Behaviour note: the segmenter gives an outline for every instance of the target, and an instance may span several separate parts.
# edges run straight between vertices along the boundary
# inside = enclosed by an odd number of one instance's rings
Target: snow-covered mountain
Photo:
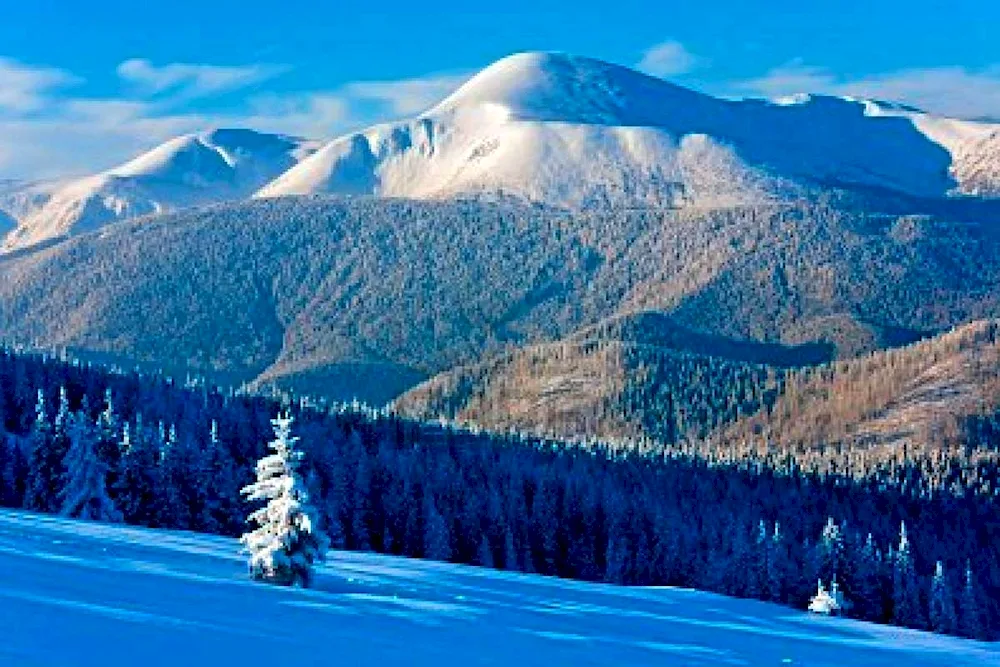
[[[177,137],[123,164],[98,174],[72,180],[24,184],[8,184],[0,188],[0,209],[15,229],[7,231],[2,243],[3,251],[27,247],[55,238],[96,228],[111,221],[199,204],[245,198],[312,152],[314,144],[300,139],[240,129],[218,129]],[[4,221],[0,216],[0,235],[4,232]]]
[[[526,53],[509,56],[489,66],[427,112],[415,118],[374,127],[321,144],[248,130],[223,129],[178,137],[118,167],[82,179],[26,184],[0,183],[0,252],[23,248],[125,218],[224,200],[324,193],[439,198],[480,193],[513,195],[558,206],[585,208],[603,205],[754,205],[791,196],[808,196],[811,190],[833,185],[892,191],[929,199],[955,195],[1000,198],[1000,124],[935,117],[908,107],[870,100],[804,95],[774,101],[717,99],[614,64],[559,53]]]
[[[779,101],[717,99],[622,67],[587,58],[553,53],[525,53],[504,58],[479,73],[450,96],[416,119],[378,126],[334,140],[257,193],[261,197],[317,193],[361,193],[428,198],[475,192],[502,192],[557,204],[579,206],[602,202],[676,204],[746,204],[798,191],[801,186],[838,184],[885,188],[927,198],[958,194],[1000,197],[1000,125],[938,118],[907,107],[864,100],[804,95]]]

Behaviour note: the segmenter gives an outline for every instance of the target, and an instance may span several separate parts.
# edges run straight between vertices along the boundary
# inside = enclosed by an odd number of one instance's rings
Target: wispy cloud
[[[244,100],[234,108],[220,110],[214,99],[229,92],[247,89],[282,73],[286,68],[270,65],[153,64],[144,58],[122,62],[115,71],[123,86],[120,95],[96,99],[61,90],[80,81],[73,74],[55,68],[33,67],[0,58],[0,136],[5,137],[0,157],[0,177],[40,178],[85,173],[112,166],[173,136],[210,127],[236,126],[322,139],[384,119],[403,117],[423,111],[461,84],[467,75],[450,73],[398,80],[351,82],[331,89],[276,94],[248,90]]]
[[[428,108],[457,88],[469,75],[451,72],[398,80],[350,82],[330,89],[279,93],[261,93],[252,87],[280,74],[285,69],[275,65],[154,64],[140,57],[118,65],[121,93],[95,99],[82,94],[82,79],[64,69],[25,64],[0,56],[0,177],[44,177],[91,172],[114,165],[177,134],[215,126],[237,126],[323,139],[382,120],[410,116]],[[714,90],[730,95],[774,97],[801,92],[862,96],[897,101],[947,115],[970,118],[983,117],[1000,118],[1000,64],[980,69],[949,67],[902,70],[851,78],[838,76],[828,69],[795,60],[755,78],[721,83]],[[704,66],[707,61],[691,53],[677,41],[667,41],[647,49],[638,67],[657,76],[673,76]],[[245,98],[234,105],[231,95],[220,105],[221,95],[242,89]]]
[[[171,63],[158,66],[145,59],[135,58],[120,63],[117,68],[118,76],[135,87],[141,95],[155,95],[167,93],[185,98],[209,96],[240,89],[268,80],[288,70],[287,66],[269,65],[226,66],[206,64]]]
[[[942,115],[965,118],[985,118],[1000,119],[1000,64],[976,70],[960,67],[942,67],[899,70],[856,78],[838,77],[828,69],[807,65],[799,59],[771,70],[761,77],[729,84],[730,91],[735,94],[776,97],[805,92],[872,98],[900,102]]]
[[[57,68],[29,66],[0,56],[0,111],[23,113],[34,111],[44,106],[49,93],[57,89],[79,83],[79,79],[68,72]]]
[[[412,115],[424,111],[456,89],[469,78],[470,74],[443,74],[432,76],[392,81],[362,81],[350,83],[344,86],[340,92],[350,100],[375,102],[383,105],[390,113],[400,116]]]
[[[669,40],[657,44],[647,49],[635,67],[641,71],[654,76],[661,77],[675,76],[689,72],[702,63],[702,59],[693,54],[680,42],[673,40]]]
[[[348,100],[336,91],[328,92],[312,92],[288,94],[262,94],[248,99],[248,111],[239,117],[230,118],[214,124],[227,124],[244,125],[256,129],[318,139],[327,138],[334,133],[359,122]]]
[[[0,136],[5,137],[5,150],[0,152],[0,177],[31,178],[53,178],[90,173],[116,164],[168,138],[204,127],[205,119],[194,115],[154,116],[121,112],[118,104],[110,104],[106,109],[120,113],[101,113],[99,104],[89,104],[68,110],[63,115],[34,119],[0,119]]]
[[[959,67],[949,67],[906,70],[847,82],[840,87],[845,93],[860,96],[875,96],[904,102],[949,116],[1000,119],[1000,64],[980,70],[970,70]]]
[[[828,92],[836,83],[835,78],[825,69],[804,64],[800,59],[797,59],[770,70],[762,76],[726,84],[734,93],[770,97],[778,97],[802,93],[811,93]]]

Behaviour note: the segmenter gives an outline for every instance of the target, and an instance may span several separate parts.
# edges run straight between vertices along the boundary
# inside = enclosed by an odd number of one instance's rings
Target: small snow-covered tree
[[[70,441],[70,447],[64,460],[64,466],[66,470],[66,484],[59,495],[62,502],[61,514],[70,517],[109,522],[120,522],[123,518],[108,495],[106,484],[107,466],[96,454],[97,435],[85,412],[79,412],[71,417],[67,426],[67,434]]]
[[[52,428],[47,415],[44,393],[40,388],[37,393],[34,423],[30,435],[30,444],[28,470],[24,503],[27,508],[42,511],[52,511],[55,507],[54,482],[52,478],[57,464],[52,454]]]
[[[929,603],[929,614],[930,626],[933,631],[941,633],[954,633],[957,623],[956,612],[953,597],[941,561],[937,561],[934,575],[932,580],[931,593]]]
[[[979,639],[983,637],[982,613],[978,592],[975,586],[971,564],[967,562],[965,572],[963,589],[959,601],[960,621],[958,630],[962,636]]]
[[[909,627],[923,627],[923,623],[919,595],[919,589],[914,568],[910,542],[907,535],[905,523],[901,523],[899,545],[895,553],[893,564],[893,623]]]
[[[843,533],[840,527],[835,521],[833,517],[828,517],[828,521],[824,527],[819,545],[819,561],[820,571],[823,576],[834,578],[841,572],[844,563],[845,547]]]
[[[120,460],[119,439],[122,427],[121,420],[115,410],[112,390],[107,387],[104,398],[104,408],[98,417],[96,426],[97,438],[96,450],[98,457],[108,465],[113,473],[116,470]]]
[[[269,445],[274,452],[258,461],[256,469],[257,481],[243,488],[242,492],[249,501],[267,501],[266,505],[250,514],[248,521],[257,524],[256,529],[242,536],[241,541],[249,554],[250,573],[254,579],[285,585],[309,586],[313,564],[324,559],[328,543],[326,536],[317,530],[319,526],[299,471],[303,455],[296,447],[298,438],[291,435],[292,415],[285,413],[272,420],[276,438]]]
[[[826,591],[821,579],[817,584],[817,593],[811,598],[807,608],[810,612],[826,615],[832,615],[839,611],[838,603],[835,597]]]

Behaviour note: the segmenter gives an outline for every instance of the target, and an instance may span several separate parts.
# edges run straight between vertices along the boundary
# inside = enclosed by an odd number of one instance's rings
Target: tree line
[[[594,442],[573,444],[514,434],[498,435],[411,420],[362,408],[235,393],[153,374],[121,372],[5,349],[0,354],[0,501],[4,506],[167,528],[187,529],[236,536],[243,532],[249,509],[238,491],[254,480],[254,467],[272,436],[271,419],[285,407],[293,413],[304,461],[300,471],[333,546],[625,585],[678,585],[805,608],[819,581],[837,580],[856,618],[982,638],[1000,637],[1000,531],[996,493],[924,492],[921,466],[902,463],[887,476],[854,478],[791,467],[779,469],[753,457],[725,462],[682,451],[637,453]]]

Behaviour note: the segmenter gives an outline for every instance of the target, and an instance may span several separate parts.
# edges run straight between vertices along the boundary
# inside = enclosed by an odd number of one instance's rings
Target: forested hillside
[[[863,212],[848,201],[716,209],[593,211],[573,214],[499,199],[420,202],[363,198],[289,198],[198,209],[119,224],[31,253],[0,259],[0,337],[48,348],[65,346],[109,359],[146,362],[182,375],[188,369],[228,382],[278,385],[334,398],[385,402],[432,375],[521,346],[560,339],[611,318],[649,313],[710,336],[702,342],[764,362],[748,342],[789,347],[783,361],[799,363],[846,357],[909,341],[969,320],[1000,313],[1000,209],[936,202],[934,216]]]
[[[838,470],[861,469],[885,461],[941,461],[957,456],[995,459],[1000,452],[1000,320],[974,322],[937,337],[910,346],[873,353],[862,357],[789,373],[782,393],[769,410],[746,416],[736,424],[717,433],[714,442],[745,442],[755,448],[790,455],[804,461],[828,461]]]
[[[808,357],[808,350],[721,342],[646,316],[587,330],[561,342],[531,347],[446,373],[413,389],[393,404],[401,413],[424,419],[444,418],[501,431],[511,428],[560,438],[596,437],[634,449],[697,451],[701,456],[734,459],[764,457],[777,467],[791,462],[812,469],[867,477],[885,464],[918,463],[945,480],[954,461],[996,461],[1000,450],[1000,323],[995,320],[978,321],[909,346],[874,352],[860,358],[804,367],[788,366],[791,360]]]
[[[297,401],[292,407],[307,463],[304,473],[335,546],[622,584],[675,584],[804,607],[819,578],[837,580],[853,605],[848,613],[855,617],[977,637],[996,637],[1000,631],[1000,564],[995,464],[958,461],[947,493],[919,465],[899,464],[876,475],[854,479],[789,467],[774,471],[762,458],[729,464],[693,454],[641,455],[598,444],[568,444],[522,436],[498,436],[405,420],[390,415],[342,408],[322,409]],[[237,490],[253,479],[252,466],[270,438],[269,420],[282,406],[272,399],[216,391],[194,383],[184,388],[161,376],[123,374],[5,350],[0,354],[0,500],[5,506],[128,521],[135,524],[237,534],[247,513]]]

